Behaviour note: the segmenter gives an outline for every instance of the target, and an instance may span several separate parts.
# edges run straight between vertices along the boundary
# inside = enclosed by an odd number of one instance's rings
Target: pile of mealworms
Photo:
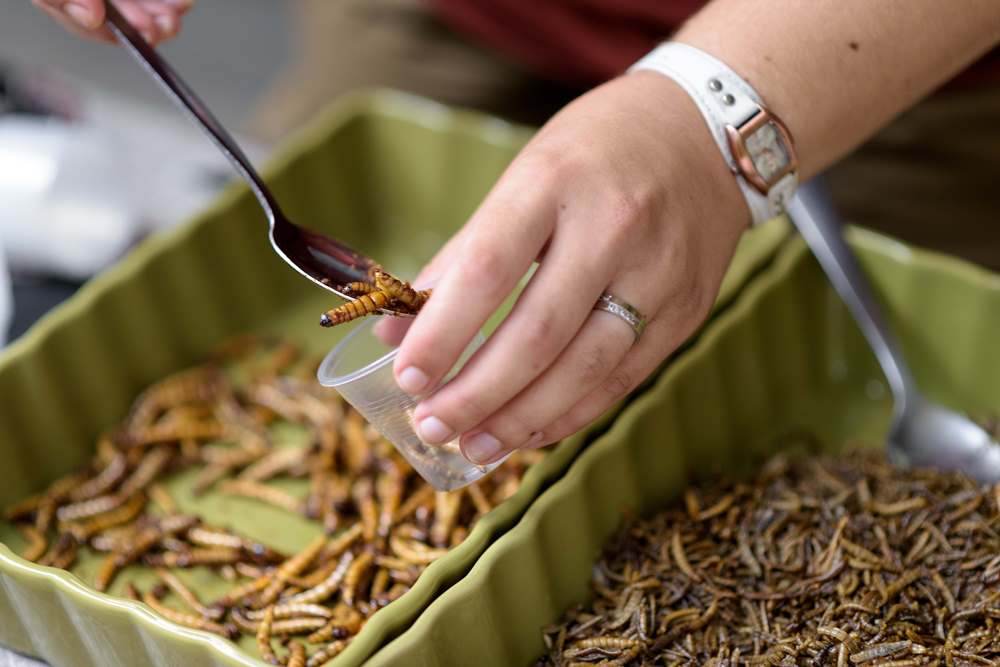
[[[86,550],[104,555],[92,585],[105,592],[127,567],[154,570],[160,583],[141,592],[132,583],[118,587],[175,623],[236,639],[242,634],[255,636],[263,660],[296,667],[321,665],[342,651],[372,614],[407,592],[427,565],[463,540],[476,520],[515,492],[525,468],[541,454],[524,451],[479,482],[456,492],[437,492],[414,473],[400,455],[331,390],[322,389],[314,379],[316,364],[287,342],[245,336],[221,347],[208,363],[180,372],[150,387],[138,397],[124,423],[100,437],[91,464],[54,482],[45,491],[5,509],[4,516],[26,539],[25,559],[69,570]],[[316,521],[317,537],[298,553],[286,554],[180,509],[165,481],[182,472],[195,474],[195,493],[215,492],[246,497]],[[210,568],[231,587],[221,598],[207,601],[185,584],[182,570],[198,566]],[[278,437],[290,422],[309,434],[306,446],[293,446]],[[303,499],[271,481],[308,479],[308,492]]]
[[[629,521],[608,546],[592,572],[592,601],[572,608],[560,623],[543,631],[548,653],[538,665],[761,665],[879,665],[884,667],[1000,665],[1000,485],[980,486],[962,475],[926,470],[901,470],[887,463],[882,453],[861,453],[838,457],[774,458],[750,482],[716,483],[688,490],[680,503],[651,518]]]

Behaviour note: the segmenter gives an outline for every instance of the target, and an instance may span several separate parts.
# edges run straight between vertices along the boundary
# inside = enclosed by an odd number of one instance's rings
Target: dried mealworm
[[[298,588],[302,591],[313,588],[323,582],[337,567],[337,560],[323,560],[321,555],[319,561],[323,564],[319,564],[308,573],[297,576],[289,577],[288,582],[290,585]]]
[[[377,529],[377,535],[383,538],[387,537],[391,528],[395,521],[395,516],[402,500],[405,482],[405,475],[398,462],[391,460],[386,465],[384,470],[378,477],[376,484],[376,494],[379,506],[379,515]]]
[[[354,297],[369,293],[377,288],[372,283],[361,281],[353,281],[339,286],[338,290],[344,293],[348,296]]]
[[[255,482],[263,482],[287,470],[304,459],[307,450],[300,447],[286,447],[267,454],[246,468],[238,475],[237,479]]]
[[[483,491],[478,482],[474,482],[466,488],[469,496],[479,515],[484,515],[491,511],[493,507],[486,495]]]
[[[272,637],[297,635],[314,632],[323,627],[328,621],[321,617],[306,617],[277,620],[273,621],[270,628],[270,633]],[[264,620],[252,620],[247,617],[245,611],[238,609],[234,609],[231,614],[233,622],[240,631],[250,634],[257,634]]]
[[[286,667],[306,667],[306,646],[300,642],[292,642],[289,660]]]
[[[222,547],[211,547],[207,548],[195,548],[180,552],[169,552],[144,557],[144,561],[151,565],[185,568],[201,566],[233,565],[238,563],[243,556],[241,551]]]
[[[362,537],[367,543],[375,540],[377,534],[378,516],[378,511],[375,500],[372,481],[368,478],[363,478],[354,485],[352,494],[361,519],[362,531]]]
[[[353,608],[341,602],[334,610],[334,619],[326,623],[307,638],[308,643],[316,644],[335,639],[343,639],[357,633],[362,626],[364,618]]]
[[[56,512],[56,516],[59,521],[66,523],[99,515],[117,508],[127,501],[128,497],[118,494],[112,494],[61,506]]]
[[[260,592],[267,588],[274,578],[274,572],[268,572],[261,575],[257,578],[238,586],[229,591],[221,598],[217,600],[215,604],[227,607],[240,603],[250,596]],[[237,563],[237,567],[243,564]]]
[[[43,556],[38,560],[39,564],[54,567],[56,562],[60,561],[65,553],[77,542],[71,534],[63,533],[53,542]]]
[[[215,421],[201,421],[197,422],[173,423],[152,426],[131,432],[128,442],[129,447],[142,447],[183,441],[191,439],[196,440],[217,440],[226,436],[227,432],[225,425]]]
[[[175,575],[161,568],[157,568],[156,573],[164,584],[172,590],[193,610],[205,618],[216,621],[220,619],[224,614],[224,610],[219,607],[209,607],[203,604],[195,594]]]
[[[277,488],[254,482],[243,480],[226,480],[219,485],[220,490],[228,493],[258,500],[271,505],[282,508],[294,513],[300,513],[302,509],[302,502],[288,493]]]
[[[82,542],[97,534],[129,522],[136,518],[146,505],[146,497],[142,494],[136,494],[120,507],[93,517],[83,523],[70,523],[65,525],[65,530],[71,533]]]
[[[353,475],[360,475],[368,464],[372,456],[371,446],[365,433],[365,422],[362,416],[352,409],[347,414],[343,422],[343,432],[342,453],[347,471]]]
[[[118,452],[98,475],[72,490],[69,494],[69,500],[76,502],[87,500],[104,494],[109,491],[122,480],[127,471],[127,457],[122,453]]]
[[[348,643],[343,640],[338,640],[328,644],[308,658],[307,667],[320,667],[341,653]]]
[[[430,290],[417,290],[411,287],[409,283],[403,281],[380,269],[375,269],[372,276],[377,288],[383,291],[391,298],[405,305],[409,311],[416,312],[423,306],[430,294]]]
[[[326,544],[326,537],[321,535],[313,540],[304,550],[287,560],[278,567],[271,581],[255,601],[253,606],[258,609],[266,605],[270,605],[278,596],[286,585],[288,579],[301,573],[321,552]]]
[[[435,492],[435,505],[434,520],[430,534],[432,543],[440,548],[448,545],[451,532],[457,520],[461,506],[463,494],[461,490],[447,492],[441,491]]]
[[[5,508],[3,517],[7,521],[16,521],[26,517],[38,509],[44,497],[44,494],[36,494]]]
[[[921,577],[922,573],[918,570],[911,570],[904,573],[886,588],[884,596],[884,601],[892,600],[899,592],[903,590]]]
[[[183,613],[170,608],[165,605],[160,601],[157,588],[145,593],[142,597],[143,602],[166,619],[179,625],[193,629],[207,631],[231,639],[235,639],[238,633],[235,627],[231,625],[224,625],[197,615]]]
[[[449,546],[452,548],[462,543],[469,536],[469,530],[463,525],[458,525],[453,530],[449,540]]]
[[[414,540],[407,540],[397,536],[390,536],[390,547],[393,553],[405,560],[411,563],[421,565],[429,564],[447,553],[447,549],[441,548],[432,548]]]
[[[363,526],[359,523],[354,523],[340,534],[332,538],[321,554],[321,560],[325,560],[338,557],[349,548],[362,536]]]
[[[168,514],[176,514],[179,509],[173,497],[164,485],[158,483],[150,484],[146,491],[150,498],[159,506],[163,513]]]
[[[284,560],[284,556],[264,545],[222,530],[203,526],[197,526],[188,531],[187,537],[192,543],[209,547],[221,547],[245,551],[255,562],[268,563]]]
[[[375,598],[385,592],[390,580],[390,571],[384,568],[378,568],[373,577],[370,592],[370,598]]]
[[[580,640],[573,645],[573,648],[580,649],[598,648],[603,649],[627,649],[639,645],[640,641],[623,637],[604,636]]]
[[[363,582],[364,577],[368,574],[373,563],[374,558],[371,552],[365,551],[350,564],[345,573],[342,586],[342,598],[346,604],[351,605],[355,603],[360,588]]]
[[[359,296],[353,301],[349,301],[338,307],[325,312],[320,316],[320,325],[324,327],[330,327],[348,322],[377,312],[389,306],[392,300],[388,293],[383,290],[376,290]]]
[[[690,579],[694,581],[701,581],[700,575],[693,570],[687,558],[685,553],[681,536],[679,531],[675,530],[672,537],[671,544],[671,554],[678,569],[682,572]]]
[[[32,562],[39,560],[45,554],[47,547],[47,541],[43,533],[35,528],[33,525],[17,524],[17,528],[28,543],[24,551],[22,552],[21,557]]]
[[[332,617],[333,613],[329,608],[315,604],[304,604],[289,602],[270,606],[267,610],[272,610],[273,619],[278,619],[304,617],[317,617],[328,619]],[[252,620],[261,620],[264,616],[266,612],[259,610],[246,611],[246,617]]]
[[[407,518],[423,505],[433,498],[436,492],[434,488],[424,483],[403,502],[396,514],[395,521],[398,522]]]
[[[348,551],[342,555],[335,568],[321,583],[288,599],[288,603],[306,604],[321,602],[329,597],[337,590],[344,578],[354,558],[353,553]]]
[[[176,373],[150,386],[137,398],[128,419],[128,426],[130,430],[149,426],[160,412],[169,407],[192,402],[208,400],[221,389],[221,377],[216,369],[205,366],[201,366]]]
[[[274,605],[268,607],[264,616],[257,629],[256,638],[258,649],[262,659],[270,664],[277,665],[280,663],[271,646],[271,629],[274,618]]]
[[[869,505],[870,509],[877,514],[890,516],[900,514],[924,507],[927,503],[926,499],[920,496],[892,503],[884,503],[873,500]]]
[[[867,649],[853,654],[849,657],[851,662],[857,664],[892,655],[909,649],[911,645],[911,641],[905,639],[904,641],[888,642],[874,645]]]
[[[301,356],[301,351],[298,346],[288,342],[282,342],[266,361],[261,368],[257,369],[257,374],[261,376],[279,376],[284,374]]]

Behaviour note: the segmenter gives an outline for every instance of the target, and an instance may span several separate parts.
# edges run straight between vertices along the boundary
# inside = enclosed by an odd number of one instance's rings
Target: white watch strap
[[[766,197],[760,193],[740,174],[727,138],[726,126],[740,127],[760,111],[761,99],[753,88],[721,61],[698,49],[682,43],[670,42],[660,45],[634,64],[628,71],[652,70],[670,78],[683,88],[697,105],[730,169],[735,175],[749,207],[754,224],[768,220],[783,212],[785,202],[789,200],[798,185],[795,173],[788,174],[772,187]]]

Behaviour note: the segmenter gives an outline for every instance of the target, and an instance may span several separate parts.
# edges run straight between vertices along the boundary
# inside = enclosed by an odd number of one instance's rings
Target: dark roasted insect
[[[423,306],[430,294],[430,290],[416,290],[410,284],[395,277],[381,269],[375,268],[372,273],[376,287],[384,292],[395,301],[405,306],[411,312],[417,312]]]
[[[374,290],[360,296],[354,301],[350,301],[338,307],[325,312],[320,316],[320,325],[324,327],[331,327],[358,319],[379,312],[383,309],[391,307],[392,299],[384,290]]]
[[[543,631],[548,652],[539,665],[599,663],[633,666],[645,664],[890,666],[1000,664],[1000,644],[996,621],[1000,616],[1000,487],[980,487],[962,475],[893,468],[881,454],[856,453],[836,458],[773,459],[751,482],[718,483],[685,492],[682,501],[653,518],[630,521],[607,547],[593,574],[593,601],[572,608],[561,622]]]
[[[374,267],[369,273],[369,282],[352,282],[339,286],[338,290],[355,299],[323,314],[320,319],[321,326],[330,327],[350,321],[385,310],[389,310],[407,314],[414,314],[420,310],[430,295],[430,290],[416,290],[408,283],[386,272],[379,267]]]

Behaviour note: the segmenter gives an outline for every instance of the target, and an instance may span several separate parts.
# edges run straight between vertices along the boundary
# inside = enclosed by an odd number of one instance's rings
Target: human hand
[[[125,18],[138,29],[148,42],[156,44],[175,36],[180,30],[182,17],[193,4],[194,0],[116,0],[116,6]],[[104,25],[105,17],[105,0],[32,0],[34,5],[53,18],[71,32],[79,36],[100,41],[114,42],[114,38]]]
[[[710,310],[728,263],[750,216],[745,201],[692,100],[671,80],[654,73],[640,72],[614,79],[570,104],[545,126],[514,161],[470,220],[431,262],[414,284],[434,284],[433,295],[406,331],[393,368],[401,389],[420,396],[436,388],[471,340],[537,258],[541,264],[507,318],[456,377],[420,402],[413,415],[422,438],[431,444],[445,442],[460,434],[463,453],[475,463],[488,463],[517,448],[543,446],[578,431],[638,385],[700,324]],[[632,304],[648,317],[648,328],[637,343],[629,325],[614,315],[592,310],[600,295],[606,291]],[[383,333],[399,337],[403,332],[387,321]]]

